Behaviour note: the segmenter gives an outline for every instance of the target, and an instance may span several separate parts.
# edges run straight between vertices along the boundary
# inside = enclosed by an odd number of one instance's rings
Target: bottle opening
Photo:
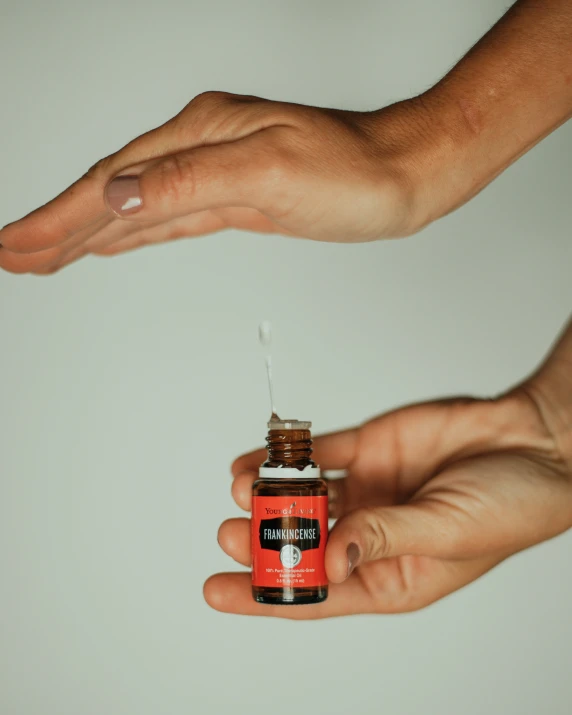
[[[312,425],[311,421],[301,421],[294,419],[281,419],[274,415],[270,420],[267,425],[270,430],[310,430]]]

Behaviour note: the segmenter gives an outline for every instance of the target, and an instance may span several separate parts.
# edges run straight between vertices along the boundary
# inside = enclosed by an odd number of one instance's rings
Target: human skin
[[[325,559],[330,588],[328,600],[318,605],[292,607],[261,605],[252,599],[250,572],[223,573],[212,576],[203,587],[206,600],[214,609],[232,613],[300,619],[311,619],[367,613],[397,613],[421,609],[473,581],[515,553],[560,534],[572,527],[572,321],[544,365],[531,378],[496,399],[479,400],[464,398],[431,402],[394,411],[356,428],[316,438],[313,459],[325,469],[346,469],[349,476],[328,483],[336,522],[328,539]],[[250,519],[237,517],[221,524],[218,537],[221,548],[241,565],[251,566]],[[233,465],[232,494],[238,506],[250,512],[252,484],[266,453],[262,449],[240,457]]]
[[[329,241],[354,242],[410,235],[465,203],[523,154],[572,115],[572,0],[522,0],[433,88],[419,96],[371,113],[324,109],[218,93],[203,93],[170,121],[101,161],[53,201],[0,231],[0,267],[16,273],[50,274],[88,254],[112,255],[146,245],[233,228]],[[355,429],[316,440],[315,458],[325,468],[349,468],[350,477],[332,485],[332,501],[340,518],[329,540],[326,567],[332,585],[328,601],[317,606],[288,609],[253,603],[248,573],[215,575],[205,585],[205,597],[213,607],[230,612],[310,618],[370,612],[394,612],[418,609],[469,583],[512,554],[564,531],[571,526],[571,330],[541,372],[518,388],[495,400],[449,400],[402,409]],[[249,565],[248,519],[225,521],[218,536],[222,547],[241,564]],[[252,480],[263,455],[258,452],[239,459],[233,467],[233,493],[238,504],[248,510]]]
[[[572,0],[522,0],[468,53],[446,77],[422,95],[374,112],[362,113],[310,107],[214,92],[199,95],[174,119],[135,140],[97,164],[53,201],[0,231],[0,267],[18,273],[50,274],[88,254],[111,255],[149,244],[210,233],[230,227],[328,241],[353,242],[411,235],[469,200],[515,160],[572,115]]]

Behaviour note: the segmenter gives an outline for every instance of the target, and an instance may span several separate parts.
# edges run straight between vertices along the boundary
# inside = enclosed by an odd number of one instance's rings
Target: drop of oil
[[[272,326],[270,321],[265,321],[261,322],[258,329],[259,333],[259,340],[262,346],[270,348],[272,341]]]

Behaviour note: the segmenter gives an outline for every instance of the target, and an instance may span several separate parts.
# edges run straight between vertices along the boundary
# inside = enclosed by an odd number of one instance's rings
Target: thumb
[[[345,580],[357,566],[372,561],[406,555],[413,555],[445,558],[457,555],[462,547],[461,541],[463,529],[457,518],[440,505],[421,501],[401,506],[359,509],[339,520],[331,531],[326,550],[326,568],[329,580],[335,584]]]
[[[279,172],[275,159],[276,155],[261,132],[244,139],[233,142],[196,148],[167,156],[125,169],[108,183],[105,190],[106,203],[113,213],[120,217],[143,221],[162,221],[200,211],[230,206],[235,207],[263,208],[259,205],[263,198],[268,176],[272,173],[274,180]]]

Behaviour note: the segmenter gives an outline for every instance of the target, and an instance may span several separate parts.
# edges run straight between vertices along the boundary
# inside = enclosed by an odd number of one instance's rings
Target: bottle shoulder
[[[299,460],[291,459],[287,460],[283,458],[277,459],[267,459],[261,466],[264,468],[278,468],[289,467],[299,469],[309,467],[316,468],[318,465],[309,458],[303,457],[305,458]]]

